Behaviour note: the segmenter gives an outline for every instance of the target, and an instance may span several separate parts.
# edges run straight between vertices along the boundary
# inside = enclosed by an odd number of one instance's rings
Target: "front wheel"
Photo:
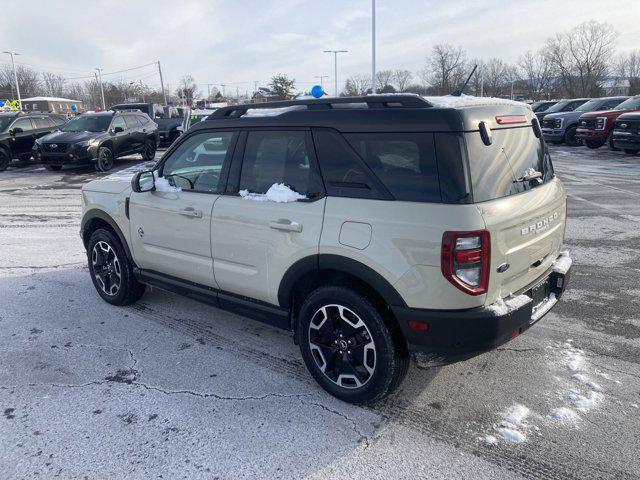
[[[88,265],[92,281],[98,293],[103,300],[114,305],[127,305],[135,302],[142,296],[145,290],[145,285],[137,281],[133,273],[133,266],[127,257],[123,247],[119,240],[111,231],[104,229],[98,229],[91,235],[87,249]]]
[[[633,155],[637,154],[640,150],[636,149],[624,149],[624,151],[626,154]]]
[[[606,142],[608,145],[609,149],[613,150],[614,151],[618,151],[621,149],[616,148],[613,141],[613,132],[609,134],[606,140]]]
[[[565,145],[573,147],[578,146],[582,143],[576,138],[576,133],[577,127],[575,126],[571,126],[573,127],[569,127],[565,133]]]
[[[604,145],[605,142],[604,141],[594,140],[585,140],[585,144],[588,148],[593,149],[597,149]]]
[[[156,145],[155,141],[149,140],[148,140],[145,145],[144,149],[142,153],[142,156],[145,161],[150,161],[154,160],[156,151]]]
[[[114,164],[113,152],[107,147],[100,147],[98,153],[98,157],[95,166],[96,170],[100,172],[105,172],[111,170]]]
[[[357,404],[371,403],[389,394],[400,384],[408,369],[409,359],[405,344],[368,298],[353,290],[337,286],[319,287],[309,295],[302,306],[299,315],[298,338],[302,356],[309,371],[322,388],[334,396],[346,402]]]
[[[3,171],[7,169],[11,161],[11,158],[9,154],[5,149],[1,148],[0,149],[0,171]]]
[[[62,166],[60,165],[45,165],[45,169],[49,171],[60,171],[62,168]]]

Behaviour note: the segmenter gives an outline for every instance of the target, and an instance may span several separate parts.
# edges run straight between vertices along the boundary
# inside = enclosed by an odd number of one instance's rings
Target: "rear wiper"
[[[529,182],[533,180],[537,180],[538,185],[544,181],[542,180],[543,174],[539,171],[532,168],[527,168],[524,173],[523,176],[513,181],[513,183]]]

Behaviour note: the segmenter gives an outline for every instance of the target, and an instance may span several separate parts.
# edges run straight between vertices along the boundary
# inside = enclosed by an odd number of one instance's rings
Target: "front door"
[[[299,259],[318,254],[325,200],[309,130],[258,130],[248,132],[243,156],[236,155],[231,173],[227,193],[216,201],[213,211],[212,238],[215,278],[221,290],[246,296],[277,305],[277,293],[280,281],[288,268]],[[237,162],[241,162],[241,168],[236,168]]]
[[[18,118],[10,128],[10,130],[19,129],[23,130],[13,134],[10,138],[11,144],[11,149],[13,158],[21,157],[30,154],[35,140],[34,129],[30,118],[24,117],[26,118]]]
[[[237,134],[229,131],[211,131],[192,134],[162,162],[157,172],[156,189],[150,192],[132,193],[130,200],[130,232],[134,260],[139,267],[211,287],[217,287],[214,277],[211,244],[211,218],[213,207],[224,185],[222,174],[224,164],[232,156]]]

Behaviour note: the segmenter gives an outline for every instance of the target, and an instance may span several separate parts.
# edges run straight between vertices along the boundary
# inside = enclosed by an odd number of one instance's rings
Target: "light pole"
[[[103,112],[106,108],[104,93],[102,79],[102,68],[96,67],[95,70],[97,71],[100,88],[102,105]]]
[[[376,7],[376,0],[372,0],[372,69],[371,76],[372,94],[376,94],[376,19]]]
[[[162,92],[163,95],[164,105],[167,105],[167,98],[165,90],[164,85],[160,61],[157,61],[157,63],[159,74]]]
[[[9,51],[4,51],[3,53],[9,54],[11,56],[11,60],[13,69],[14,79],[16,87],[17,96],[18,98],[19,108],[22,109],[21,100],[21,96],[19,88],[17,73],[15,64],[14,60],[14,56],[20,55],[21,54],[15,52]]]
[[[335,93],[335,97],[338,97],[338,84],[337,63],[337,57],[338,53],[346,53],[349,51],[345,50],[325,50],[324,53],[333,53],[334,55],[334,71]]]
[[[323,82],[324,78],[328,78],[328,75],[321,75],[313,77],[315,78],[319,78],[320,80],[320,85],[324,90],[324,87]]]

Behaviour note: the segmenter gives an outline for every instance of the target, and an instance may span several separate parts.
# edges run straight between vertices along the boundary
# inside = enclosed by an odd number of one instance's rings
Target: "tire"
[[[577,128],[577,126],[570,126],[572,127],[568,127],[565,133],[565,145],[573,147],[581,145],[581,142],[575,137]]]
[[[49,171],[60,171],[62,168],[62,166],[60,165],[45,165],[45,169]]]
[[[154,160],[156,152],[156,146],[155,141],[148,140],[145,145],[143,151],[141,152],[142,156],[145,161],[150,161]]]
[[[624,152],[629,155],[633,155],[637,154],[640,150],[636,149],[624,149]]]
[[[593,149],[595,149],[599,148],[605,144],[605,141],[595,140],[585,140],[585,144],[588,148]]]
[[[111,231],[104,229],[98,229],[91,234],[87,250],[88,266],[92,281],[96,290],[103,300],[114,305],[127,305],[135,302],[144,295],[145,285],[134,279],[133,266],[129,261],[122,245],[118,239]]]
[[[404,341],[368,298],[353,290],[339,286],[323,286],[313,291],[305,300],[298,315],[298,341],[305,364],[316,381],[330,394],[346,402],[357,404],[373,403],[394,391],[404,378],[409,366],[409,357]]]
[[[613,132],[611,132],[608,136],[606,140],[606,142],[608,145],[609,149],[615,151],[619,151],[620,149],[615,147],[613,141]]]
[[[98,151],[98,157],[95,163],[95,169],[100,172],[107,172],[113,168],[114,162],[113,154],[110,148],[106,147],[101,147]]]
[[[6,170],[11,162],[11,158],[8,152],[4,148],[0,148],[0,171],[2,171]]]

